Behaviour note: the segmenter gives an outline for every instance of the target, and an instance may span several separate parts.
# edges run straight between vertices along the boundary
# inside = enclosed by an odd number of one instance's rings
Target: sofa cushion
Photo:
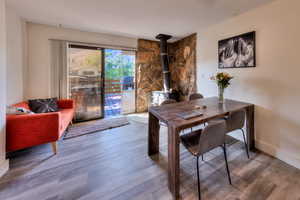
[[[58,109],[57,98],[51,98],[47,99],[37,99],[29,100],[29,106],[32,111],[36,113],[45,113],[52,112],[56,112],[60,109]]]

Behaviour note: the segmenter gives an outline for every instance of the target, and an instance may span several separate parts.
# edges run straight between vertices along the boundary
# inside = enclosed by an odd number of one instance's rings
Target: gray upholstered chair
[[[165,105],[175,103],[178,101],[172,99],[168,99],[164,101],[160,104],[163,105]],[[163,126],[168,126],[163,122],[158,123]]]
[[[229,182],[231,185],[231,181],[230,172],[228,166],[226,150],[225,138],[226,130],[227,132],[226,124],[225,120],[219,119],[221,120],[215,120],[204,128],[204,129],[197,130],[188,134],[183,135],[180,137],[182,143],[192,155],[197,157],[197,171],[198,189],[198,193],[199,199],[201,199],[201,195],[199,175],[199,157],[205,153],[209,151],[218,147],[222,147],[224,155],[226,167]]]
[[[163,105],[170,104],[178,102],[176,100],[172,99],[168,99],[164,101],[160,104]]]
[[[202,94],[198,93],[194,93],[189,96],[189,100],[193,100],[205,98],[204,97]]]
[[[190,95],[189,98],[190,101],[193,100],[205,98],[204,97],[202,94],[198,93],[194,93]],[[193,130],[191,127],[190,131],[192,132]]]
[[[249,157],[250,159],[249,154],[248,147],[243,128],[245,123],[245,119],[246,115],[245,110],[240,110],[238,111],[237,111],[229,113],[228,117],[226,117],[227,129],[227,133],[237,130],[240,130],[242,132],[245,146],[248,159]]]

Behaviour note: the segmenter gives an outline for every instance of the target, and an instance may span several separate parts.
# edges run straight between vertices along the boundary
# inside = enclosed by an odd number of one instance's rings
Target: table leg
[[[171,126],[169,126],[168,129],[168,183],[169,189],[175,199],[179,199],[180,183],[180,166],[179,147],[180,149],[179,142],[179,131]]]
[[[247,138],[248,150],[250,151],[254,151],[255,149],[255,131],[254,114],[254,105],[253,105],[246,108],[246,117],[247,121],[246,125],[247,131]]]
[[[159,125],[159,121],[153,114],[149,112],[149,116],[148,131],[148,155],[150,156],[159,152],[159,131],[160,127]]]

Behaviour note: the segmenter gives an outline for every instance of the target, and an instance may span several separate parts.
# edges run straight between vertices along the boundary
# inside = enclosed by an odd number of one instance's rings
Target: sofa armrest
[[[75,108],[75,104],[74,100],[70,99],[62,99],[57,101],[58,105],[59,108],[64,109],[73,109]]]
[[[6,128],[7,142],[7,149],[8,151],[12,150],[16,150],[35,145],[51,142],[57,141],[59,139],[60,119],[60,112],[54,112],[52,113],[31,114],[21,115],[7,115],[7,124]]]

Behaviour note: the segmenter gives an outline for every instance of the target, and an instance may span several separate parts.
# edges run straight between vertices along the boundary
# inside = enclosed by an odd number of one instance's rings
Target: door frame
[[[102,117],[101,119],[105,118],[105,107],[104,109],[105,105],[105,48],[101,48],[101,73],[102,71],[101,76],[101,98],[102,96],[101,100],[102,102],[101,101],[102,106],[101,107]]]
[[[105,50],[108,49],[116,50],[129,51],[135,52],[134,54],[135,58],[134,71],[134,80],[135,100],[135,114],[137,111],[137,62],[136,64],[137,51],[135,50],[130,50],[119,48],[108,48],[97,46],[98,45],[79,43],[73,42],[69,42],[67,46],[68,50],[70,48],[75,48],[93,50],[100,50],[101,52],[101,84],[100,88],[101,92],[101,113],[102,113],[101,117],[93,118],[85,120],[76,120],[79,122],[89,121],[99,119],[103,119],[105,116]],[[70,66],[70,64],[68,64],[68,69]]]

